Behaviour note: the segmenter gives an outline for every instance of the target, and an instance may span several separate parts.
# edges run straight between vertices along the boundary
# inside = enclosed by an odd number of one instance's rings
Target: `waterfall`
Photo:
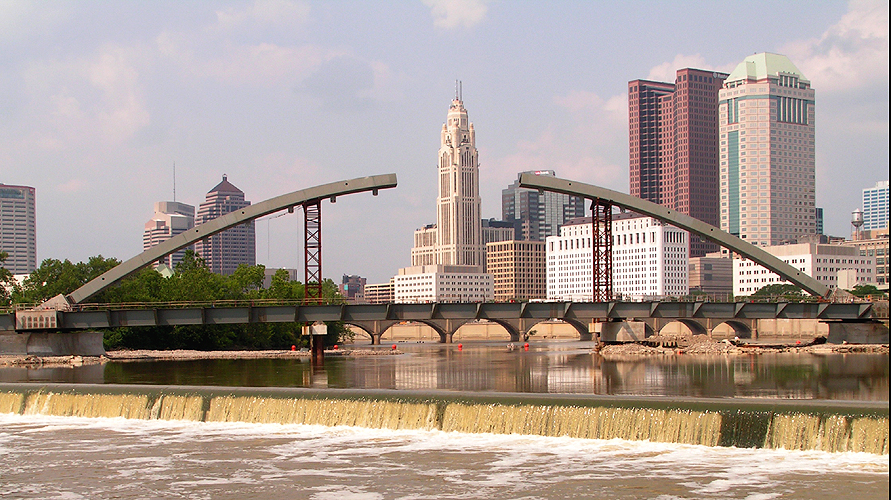
[[[813,409],[810,403],[805,410],[769,402],[738,404],[721,399],[714,402],[699,400],[687,405],[664,400],[591,398],[525,398],[514,395],[497,400],[499,396],[411,395],[331,391],[182,388],[139,386],[58,386],[50,387],[19,385],[0,388],[0,413],[65,416],[227,422],[303,424],[391,429],[439,430],[446,432],[516,434],[593,439],[619,439],[717,446],[889,454],[889,423],[887,406],[876,410],[875,404],[862,411],[845,404],[838,408]]]

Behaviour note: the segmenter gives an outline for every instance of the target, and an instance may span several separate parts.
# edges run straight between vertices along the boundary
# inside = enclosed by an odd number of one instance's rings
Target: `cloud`
[[[363,109],[369,105],[371,101],[370,91],[375,87],[375,72],[371,65],[354,57],[348,56],[343,56],[330,59],[321,65],[316,72],[305,80],[302,89],[320,101],[325,108],[337,111],[346,111]]]
[[[5,0],[0,3],[0,43],[7,42],[19,42],[46,34],[64,22],[68,17],[67,7],[63,4],[54,2],[35,2],[28,0]]]
[[[62,184],[57,185],[54,187],[55,191],[63,193],[75,193],[82,192],[86,190],[89,184],[85,180],[78,178],[76,178]]]
[[[565,95],[553,97],[553,101],[559,113],[539,135],[533,139],[517,142],[514,153],[488,161],[483,175],[486,181],[497,182],[512,178],[520,171],[554,169],[559,177],[574,179],[625,191],[627,184],[627,145],[627,106],[627,95],[621,94],[605,99],[595,93],[587,91],[574,91]]]
[[[230,8],[216,12],[218,27],[225,30],[248,25],[253,26],[286,25],[302,25],[309,19],[310,7],[307,3],[284,0],[257,0],[245,9]]]
[[[262,43],[251,45],[240,45],[227,41],[198,40],[175,33],[165,32],[155,37],[155,45],[158,52],[163,58],[179,67],[182,73],[198,80],[210,78],[227,85],[246,86],[265,88],[280,86],[290,87],[314,73],[325,61],[343,54],[342,52],[309,44],[294,46],[284,46],[273,43]],[[226,45],[226,50],[220,50],[220,44]]]
[[[719,71],[728,73],[734,69],[738,62],[733,62],[728,64],[720,65],[709,64],[701,54],[677,54],[672,61],[663,63],[652,68],[646,79],[651,81],[670,82],[675,82],[677,70],[686,68],[690,68]]]
[[[651,81],[670,82],[674,82],[676,78],[676,73],[678,69],[689,68],[713,69],[711,68],[706,68],[706,63],[704,58],[699,54],[688,55],[684,54],[677,54],[673,61],[663,63],[652,68],[646,79]]]
[[[889,9],[887,1],[854,1],[849,4],[849,10],[842,18],[819,37],[788,44],[781,49],[813,84],[816,91],[830,91],[843,90],[847,92],[872,86],[883,85],[886,93],[889,70],[888,50],[889,46]]]
[[[128,140],[151,122],[139,79],[139,51],[115,46],[105,46],[89,57],[58,60],[44,60],[30,64],[23,72],[24,95],[28,102],[29,119],[42,124],[28,140],[43,148],[58,148],[91,142],[109,145]]]
[[[430,7],[435,26],[441,28],[450,29],[462,27],[465,28],[470,28],[478,24],[483,21],[486,15],[488,8],[484,0],[424,0],[424,4]]]

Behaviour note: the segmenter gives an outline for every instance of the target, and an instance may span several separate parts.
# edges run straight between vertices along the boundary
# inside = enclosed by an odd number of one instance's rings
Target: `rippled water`
[[[889,401],[889,355],[849,354],[768,354],[744,356],[652,356],[624,361],[609,361],[592,354],[591,342],[538,342],[530,344],[530,350],[508,350],[505,343],[479,343],[458,345],[426,344],[399,344],[400,355],[327,357],[323,367],[313,367],[308,359],[199,360],[191,361],[116,362],[95,366],[35,368],[0,368],[0,382],[71,382],[101,384],[205,385],[260,387],[311,387],[334,388],[439,390],[498,392],[715,397],[763,397]],[[389,352],[389,345],[378,348]]]
[[[888,498],[888,457],[868,454],[739,449],[623,441],[450,433],[438,431],[395,431],[296,425],[230,424],[0,415],[0,498],[123,499],[166,498],[212,499],[295,498],[322,500],[529,498],[653,498],[676,499],[710,498],[757,499],[788,498],[792,499]]]

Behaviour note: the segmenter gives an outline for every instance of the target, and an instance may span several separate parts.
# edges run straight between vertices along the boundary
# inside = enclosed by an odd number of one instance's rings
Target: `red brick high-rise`
[[[719,189],[718,92],[728,74],[687,68],[677,71],[675,83],[636,80],[629,82],[629,147],[630,193],[635,196],[679,211],[715,226],[719,225]],[[690,257],[698,257],[719,249],[716,245],[691,235]]]

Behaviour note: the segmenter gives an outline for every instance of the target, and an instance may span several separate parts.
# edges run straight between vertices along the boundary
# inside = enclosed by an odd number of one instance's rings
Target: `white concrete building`
[[[399,274],[394,277],[394,288],[395,302],[400,303],[461,302],[480,302],[494,300],[494,285],[492,275],[477,272],[475,266],[452,266],[435,265],[431,266],[416,266],[400,269]]]
[[[613,292],[626,299],[639,300],[671,296],[682,296],[689,294],[689,234],[685,231],[666,225],[655,219],[628,214],[615,214],[612,225],[613,243]],[[560,229],[560,235],[547,237],[547,299],[554,300],[591,301],[593,295],[591,221],[589,217],[572,220]]]
[[[875,258],[868,256],[862,256],[858,248],[849,246],[811,243],[770,246],[764,249],[768,252],[832,289],[838,286],[841,273],[843,285],[847,288],[853,288],[853,284],[875,284]],[[748,259],[733,258],[733,271],[734,295],[743,296],[752,294],[765,286],[776,284],[789,284],[774,273]],[[853,269],[853,276],[849,271]]]

